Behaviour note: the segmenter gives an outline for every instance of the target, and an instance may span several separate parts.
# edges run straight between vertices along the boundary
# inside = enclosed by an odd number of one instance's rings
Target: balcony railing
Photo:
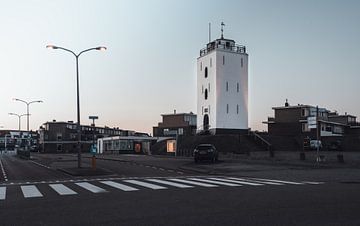
[[[246,47],[241,45],[229,45],[221,44],[209,43],[206,48],[200,50],[200,56],[203,56],[216,49],[226,50],[226,51],[238,53],[246,53]]]

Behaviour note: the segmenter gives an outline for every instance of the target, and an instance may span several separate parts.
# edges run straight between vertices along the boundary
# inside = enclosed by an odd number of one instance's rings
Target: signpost
[[[96,168],[96,158],[95,154],[97,153],[97,148],[95,144],[92,144],[90,148],[90,152],[92,155],[92,169],[95,170]]]

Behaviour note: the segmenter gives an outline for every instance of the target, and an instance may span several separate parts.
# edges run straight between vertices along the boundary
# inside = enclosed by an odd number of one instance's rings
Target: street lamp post
[[[80,116],[80,106],[79,87],[79,73],[78,60],[81,54],[93,50],[100,50],[102,51],[107,49],[107,48],[102,46],[98,47],[90,48],[82,51],[77,54],[71,50],[58,46],[51,45],[47,45],[46,48],[53,49],[60,49],[71,53],[75,56],[76,60],[76,70],[77,90],[77,133],[78,141],[77,145],[78,153],[78,168],[81,168],[81,135]]]
[[[18,118],[18,123],[19,129],[18,129],[20,133],[21,129],[21,117],[28,115],[29,114],[24,114],[20,115],[15,113],[9,113],[9,115],[17,116]]]
[[[29,111],[29,105],[35,103],[43,103],[43,101],[42,100],[32,101],[29,102],[21,99],[15,98],[13,100],[22,102],[26,104],[27,106],[27,130],[29,133],[29,114],[30,116]]]

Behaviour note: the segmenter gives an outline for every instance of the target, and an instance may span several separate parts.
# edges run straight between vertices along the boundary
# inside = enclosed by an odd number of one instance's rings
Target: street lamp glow
[[[107,49],[107,48],[102,46],[96,47],[91,48],[83,50],[76,54],[75,52],[69,49],[63,47],[51,45],[47,45],[46,48],[51,49],[60,49],[69,52],[75,56],[76,60],[76,71],[77,91],[77,135],[78,141],[77,145],[78,153],[78,168],[81,168],[81,134],[80,115],[80,104],[79,85],[79,59],[80,55],[86,52],[94,50],[98,50],[103,51]]]

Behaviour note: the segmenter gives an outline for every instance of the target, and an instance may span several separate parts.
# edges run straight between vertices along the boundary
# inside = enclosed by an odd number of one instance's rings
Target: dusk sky
[[[208,41],[208,23],[212,22],[212,39],[220,38],[220,23],[225,22],[224,36],[246,46],[249,57],[249,124],[252,129],[265,130],[266,126],[260,123],[273,115],[272,107],[283,105],[287,97],[291,105],[302,103],[323,107],[343,113],[348,113],[360,117],[360,1],[340,0],[283,1],[225,0],[220,1],[206,0],[130,0],[75,1],[71,0],[38,0],[10,1],[0,0],[1,42],[0,59],[1,90],[0,105],[0,125],[7,129],[18,129],[18,118],[7,114],[13,112],[20,114],[26,113],[26,105],[12,100],[16,98],[27,100],[43,100],[44,103],[30,105],[30,128],[34,130],[47,121],[76,121],[76,84],[75,57],[66,51],[45,49],[46,44],[58,45],[78,52],[91,47],[108,46],[108,51],[90,51],[81,56],[79,61],[80,73],[81,124],[90,124],[89,115],[99,115],[96,125],[114,127],[151,133],[153,128],[161,119],[161,114],[176,112],[196,112],[196,60],[200,51]],[[26,130],[26,117],[22,121],[22,129]]]

